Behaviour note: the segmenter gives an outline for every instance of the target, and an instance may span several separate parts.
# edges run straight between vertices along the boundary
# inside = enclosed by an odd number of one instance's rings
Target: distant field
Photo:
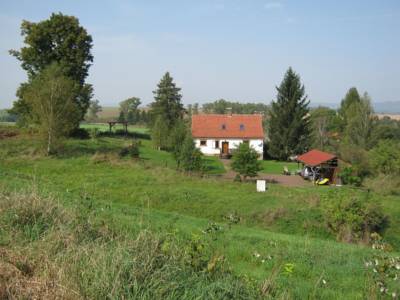
[[[385,117],[388,117],[394,120],[400,121],[400,114],[375,114],[377,115],[379,119],[381,119]]]
[[[118,118],[119,114],[119,108],[117,107],[102,107],[102,111],[98,113],[98,116],[100,120],[104,120],[104,121],[108,120],[112,120]]]

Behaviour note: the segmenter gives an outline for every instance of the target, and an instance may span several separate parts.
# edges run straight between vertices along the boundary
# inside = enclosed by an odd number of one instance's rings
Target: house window
[[[243,131],[245,128],[244,124],[240,124],[240,131]]]
[[[222,124],[221,129],[224,130],[226,129],[226,124]]]
[[[200,146],[206,146],[206,140],[200,140]]]
[[[215,142],[215,148],[218,149],[219,147],[219,142],[217,139]]]

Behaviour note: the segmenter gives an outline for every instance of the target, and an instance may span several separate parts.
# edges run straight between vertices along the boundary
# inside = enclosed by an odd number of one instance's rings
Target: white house
[[[250,115],[235,114],[231,115],[209,114],[192,115],[192,134],[196,146],[204,155],[220,155],[228,157],[232,152],[240,143],[245,142],[249,143],[250,147],[254,148],[260,156],[261,159],[263,154],[264,133],[262,123],[262,116],[258,114]]]

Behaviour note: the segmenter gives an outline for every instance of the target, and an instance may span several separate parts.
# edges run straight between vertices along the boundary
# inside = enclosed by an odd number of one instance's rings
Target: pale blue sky
[[[165,71],[169,70],[182,90],[184,103],[212,101],[221,98],[237,101],[260,101],[268,103],[276,96],[275,86],[281,81],[287,68],[291,66],[300,74],[311,102],[339,102],[350,86],[357,86],[361,92],[367,90],[375,101],[400,101],[400,0],[319,1],[269,0],[201,0],[135,1],[119,0],[95,1],[59,0],[35,1],[1,0],[0,5],[0,108],[9,107],[15,97],[15,91],[21,81],[25,81],[25,75],[15,58],[8,55],[8,49],[22,47],[19,27],[22,20],[39,21],[46,18],[54,11],[76,16],[94,39],[94,62],[87,82],[94,84],[95,96],[104,105],[113,105],[130,96],[139,96],[145,104],[152,102],[152,91]]]

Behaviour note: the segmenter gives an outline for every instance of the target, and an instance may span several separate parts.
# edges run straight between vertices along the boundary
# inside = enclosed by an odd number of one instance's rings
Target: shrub
[[[355,175],[355,172],[352,167],[345,167],[339,174],[339,176],[343,184],[348,185],[361,186],[362,180],[360,176]]]
[[[89,139],[90,137],[89,131],[83,128],[74,128],[69,135],[70,137],[78,139]]]
[[[388,217],[383,212],[381,206],[369,200],[368,196],[362,198],[360,197],[352,197],[348,198],[344,195],[340,195],[338,192],[333,195],[329,194],[322,204],[323,214],[326,221],[326,225],[329,231],[336,235],[338,241],[353,242],[369,242],[370,234],[373,232],[381,233],[386,229],[389,223]]]
[[[258,153],[254,149],[250,147],[248,143],[241,143],[238,148],[234,151],[233,156],[233,161],[231,165],[233,170],[237,172],[240,175],[244,177],[244,181],[248,177],[253,177],[257,176],[258,171],[262,169],[259,161],[258,160]]]
[[[372,149],[369,153],[369,157],[371,162],[371,164],[375,171],[388,175],[389,174],[400,175],[400,145],[398,142],[387,140],[383,140],[378,143],[378,145]]]
[[[381,195],[400,195],[400,180],[399,176],[378,174],[380,175],[373,178],[367,178],[364,183],[364,185],[368,188]]]
[[[92,139],[96,139],[99,135],[99,129],[96,127],[92,128],[90,128],[89,132],[91,140]]]
[[[140,146],[140,141],[138,141],[134,140],[129,146],[125,147],[120,150],[119,155],[120,157],[124,157],[128,156],[135,159],[139,158],[140,152],[139,148]]]
[[[191,134],[187,133],[180,150],[179,157],[177,160],[179,163],[179,167],[183,170],[187,172],[199,172],[203,170],[204,164],[200,150],[195,147]]]
[[[361,178],[361,179],[370,174],[371,168],[369,159],[368,154],[366,150],[357,146],[351,145],[346,143],[342,143],[339,150],[341,159],[347,162],[351,163],[352,167],[353,175]]]

